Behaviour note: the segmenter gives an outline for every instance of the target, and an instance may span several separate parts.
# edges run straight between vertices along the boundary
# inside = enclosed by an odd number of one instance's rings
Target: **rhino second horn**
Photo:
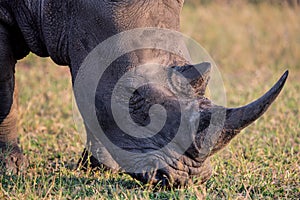
[[[255,101],[245,106],[238,108],[230,108],[226,109],[226,118],[224,126],[225,132],[226,130],[231,131],[239,131],[249,125],[261,116],[268,108],[273,102],[279,94],[281,91],[287,79],[289,71],[286,71],[274,86],[264,95]]]

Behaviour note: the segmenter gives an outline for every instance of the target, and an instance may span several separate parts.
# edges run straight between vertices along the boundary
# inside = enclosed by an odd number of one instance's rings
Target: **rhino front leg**
[[[0,169],[16,173],[22,169],[27,163],[18,145],[17,124],[17,93],[15,87],[15,82],[14,71],[16,60],[14,57],[11,42],[10,34],[6,27],[0,24],[0,161],[1,165]]]
[[[113,172],[118,172],[120,169],[119,165],[116,162],[112,157],[100,140],[92,134],[86,125],[86,129],[87,135],[86,147],[83,151],[81,157],[78,162],[77,167],[82,170],[87,171],[88,169],[97,170],[102,169],[106,170],[110,170]]]

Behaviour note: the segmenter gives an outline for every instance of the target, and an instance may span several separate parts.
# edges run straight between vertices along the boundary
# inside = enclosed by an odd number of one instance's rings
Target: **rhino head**
[[[133,177],[145,183],[179,186],[188,184],[195,177],[199,177],[203,183],[209,178],[212,172],[210,164],[210,157],[223,148],[244,128],[248,126],[262,115],[276,98],[282,89],[289,73],[287,71],[268,92],[256,101],[240,108],[228,108],[216,105],[210,100],[204,96],[207,85],[209,81],[211,68],[210,63],[206,62],[194,65],[183,55],[186,49],[182,42],[175,39],[170,43],[151,35],[156,33],[148,29],[135,36],[131,45],[140,45],[137,43],[154,43],[154,47],[130,49],[127,44],[123,49],[122,44],[128,42],[124,35],[116,39],[112,39],[102,50],[97,49],[91,59],[79,60],[82,55],[86,55],[87,49],[91,49],[94,45],[86,44],[85,51],[80,54],[76,50],[72,57],[74,64],[83,62],[80,68],[73,65],[72,70],[74,89],[77,103],[84,120],[87,132],[87,144],[89,149],[99,162],[112,169],[124,171]],[[132,29],[149,27],[162,28],[179,31],[179,13],[184,1],[169,0],[167,1],[140,1],[136,4],[131,1],[112,1],[102,8],[114,13],[114,18],[106,18],[103,23],[89,27],[93,34],[83,34],[88,38],[82,38],[82,41],[89,41],[102,42],[110,36]],[[179,50],[177,55],[162,48],[158,48],[160,43],[170,46],[175,45]],[[99,30],[105,26],[110,32],[103,34],[94,30]],[[110,54],[121,51],[120,55],[109,61]],[[98,71],[99,62],[106,63],[107,67]],[[92,66],[91,70],[85,71],[85,64]],[[92,21],[98,21],[94,17],[90,16]],[[137,39],[141,34],[143,39]],[[169,37],[165,35],[160,38]]]
[[[194,177],[200,178],[203,183],[211,176],[210,157],[223,148],[243,129],[260,117],[274,101],[282,89],[288,76],[288,70],[269,91],[257,100],[245,106],[237,108],[228,108],[216,105],[204,96],[209,79],[210,63],[205,62],[197,65],[191,65],[167,67],[163,69],[145,65],[130,69],[130,74],[117,80],[113,81],[104,75],[97,86],[95,98],[95,115],[97,120],[91,123],[86,120],[86,127],[88,134],[88,144],[91,152],[99,161],[109,168],[123,171],[144,183],[162,184],[168,186],[188,185]],[[147,77],[153,81],[135,85],[142,76],[143,81]],[[84,118],[90,118],[87,113]],[[112,73],[109,69],[107,75]],[[114,82],[110,85],[107,81]]]

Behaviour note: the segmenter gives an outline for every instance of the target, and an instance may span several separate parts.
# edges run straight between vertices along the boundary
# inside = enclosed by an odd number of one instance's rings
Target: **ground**
[[[19,124],[20,142],[25,154],[29,157],[30,163],[28,170],[22,175],[0,175],[0,198],[15,199],[197,199],[201,198],[216,199],[298,199],[300,195],[300,125],[299,121],[300,83],[300,8],[281,7],[271,6],[263,4],[258,6],[243,4],[229,6],[225,5],[210,4],[203,7],[185,7],[182,14],[182,32],[192,37],[202,45],[210,54],[216,62],[222,75],[227,95],[227,104],[232,107],[242,105],[257,98],[270,88],[287,68],[290,72],[290,76],[283,91],[265,115],[245,130],[231,142],[229,146],[212,158],[212,163],[214,170],[213,176],[207,183],[201,186],[195,184],[186,189],[162,190],[143,185],[126,175],[107,172],[92,174],[76,170],[76,163],[84,146],[80,138],[80,131],[76,127],[73,121],[72,108],[72,91],[69,71],[67,67],[58,67],[49,59],[42,59],[32,55],[18,63],[16,72],[19,92]]]

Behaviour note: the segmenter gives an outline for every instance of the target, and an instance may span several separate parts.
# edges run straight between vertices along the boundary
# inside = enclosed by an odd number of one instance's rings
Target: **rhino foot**
[[[4,143],[6,144],[0,144],[0,172],[1,174],[5,173],[16,174],[23,172],[28,166],[28,162],[26,158],[23,154],[21,150],[18,146],[17,144],[8,144]]]
[[[80,169],[84,171],[88,171],[90,168],[92,171],[96,171],[101,169],[105,169],[105,166],[101,163],[85,148],[84,149],[80,159],[79,160],[77,164],[77,168]]]

